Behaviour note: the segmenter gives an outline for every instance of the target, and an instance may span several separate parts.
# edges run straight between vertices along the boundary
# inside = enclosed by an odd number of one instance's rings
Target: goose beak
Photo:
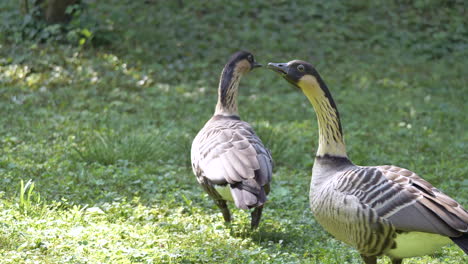
[[[252,66],[252,69],[262,67],[263,65],[259,63],[255,62],[254,62]]]
[[[268,63],[267,68],[272,70],[279,74],[287,81],[293,85],[298,88],[300,88],[297,83],[297,79],[296,81],[292,76],[288,75],[289,71],[289,68],[288,63]]]
[[[278,73],[283,76],[288,74],[288,68],[287,63],[268,63],[267,68],[272,70]]]

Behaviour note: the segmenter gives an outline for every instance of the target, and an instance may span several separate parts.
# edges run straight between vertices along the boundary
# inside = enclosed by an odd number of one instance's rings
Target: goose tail
[[[231,193],[235,204],[238,208],[247,210],[253,208],[261,206],[266,202],[266,193],[264,187],[259,185],[254,179],[249,179],[239,183],[231,185]]]

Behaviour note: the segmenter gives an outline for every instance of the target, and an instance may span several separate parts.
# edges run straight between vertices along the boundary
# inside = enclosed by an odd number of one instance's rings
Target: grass
[[[413,170],[462,204],[468,207],[466,96],[467,92],[466,25],[459,22],[464,16],[457,1],[443,7],[434,8],[435,1],[418,1],[418,12],[392,4],[386,6],[360,1],[342,5],[337,1],[314,5],[306,1],[274,1],[271,8],[260,1],[219,3],[175,1],[162,2],[112,1],[112,5],[92,4],[88,12],[110,28],[93,34],[114,37],[112,45],[79,47],[54,43],[14,42],[6,37],[0,37],[0,197],[0,263],[250,263],[361,263],[357,252],[332,238],[315,221],[308,207],[310,173],[317,142],[317,126],[313,111],[305,97],[270,71],[259,69],[249,74],[240,84],[240,111],[243,119],[250,122],[272,152],[276,165],[272,190],[259,230],[249,231],[249,213],[233,209],[234,221],[229,225],[223,224],[221,214],[197,184],[190,167],[190,145],[193,138],[214,111],[219,73],[230,54],[240,48],[252,50],[260,63],[298,58],[314,62],[337,101],[350,157],[358,165],[394,164]],[[447,246],[434,255],[411,259],[411,263],[465,263],[468,259],[457,246]],[[12,13],[14,4],[0,4]],[[225,6],[225,17],[217,11]],[[378,263],[390,263],[385,257]]]

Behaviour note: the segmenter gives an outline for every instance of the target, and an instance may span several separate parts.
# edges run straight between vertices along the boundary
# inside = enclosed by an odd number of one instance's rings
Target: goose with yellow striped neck
[[[430,254],[447,244],[454,242],[468,255],[468,212],[457,202],[437,189],[413,172],[393,165],[373,166],[358,166],[353,164],[347,156],[339,114],[335,103],[325,83],[314,67],[305,61],[294,60],[287,63],[269,63],[267,67],[278,73],[285,79],[303,92],[315,109],[319,128],[319,144],[313,168],[310,192],[310,205],[316,219],[324,228],[336,238],[357,249],[366,264],[376,264],[378,256],[386,255],[391,258],[393,264],[400,264],[404,258],[420,256]]]

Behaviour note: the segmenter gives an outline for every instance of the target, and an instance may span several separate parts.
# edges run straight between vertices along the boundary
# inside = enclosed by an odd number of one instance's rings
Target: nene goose
[[[218,90],[218,99],[214,114],[197,135],[192,144],[191,154],[192,168],[199,183],[220,209],[226,222],[231,222],[231,216],[226,201],[233,201],[237,208],[244,209],[255,208],[251,214],[251,228],[255,229],[259,224],[272,176],[272,159],[269,150],[265,148],[262,142],[248,123],[241,120],[238,113],[237,99],[238,87],[241,77],[260,65],[256,63],[252,54],[244,51],[240,51],[232,55],[222,72]]]
[[[303,61],[296,60],[286,63],[269,63],[268,68],[272,69],[303,92],[314,107],[318,121],[319,133],[319,144],[312,172],[312,178],[310,190],[310,205],[316,219],[333,236],[357,249],[366,264],[377,263],[377,256],[384,255],[391,257],[393,264],[400,263],[405,258],[430,254],[452,240],[467,253],[468,249],[468,212],[458,203],[409,170],[390,165],[365,167],[354,165],[347,157],[338,110],[326,85],[312,65]]]

